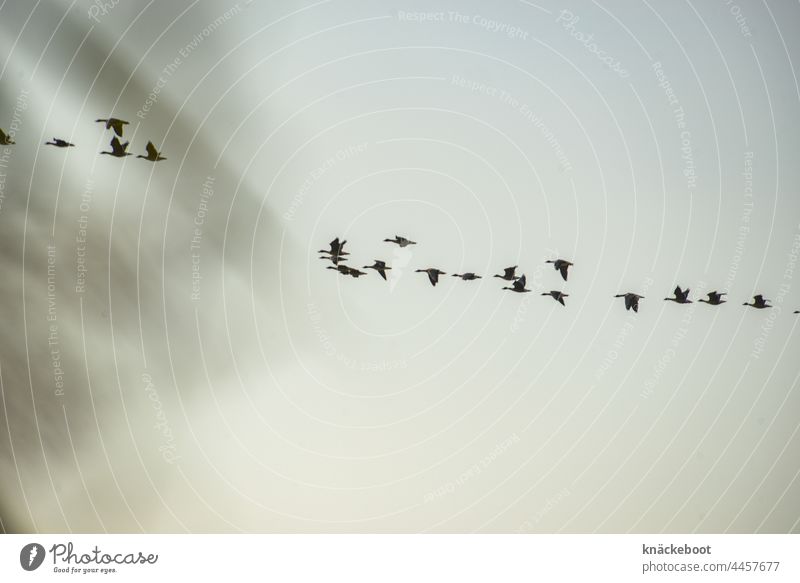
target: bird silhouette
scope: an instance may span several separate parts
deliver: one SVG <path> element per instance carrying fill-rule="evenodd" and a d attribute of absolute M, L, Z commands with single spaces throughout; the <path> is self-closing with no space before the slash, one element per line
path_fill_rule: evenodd
<path fill-rule="evenodd" d="M 375 260 L 373 265 L 369 266 L 363 266 L 364 269 L 368 268 L 373 269 L 378 272 L 383 279 L 387 281 L 386 271 L 391 269 L 391 267 L 387 267 L 385 262 L 380 260 Z"/>
<path fill-rule="evenodd" d="M 428 277 L 432 286 L 436 286 L 438 282 L 439 275 L 445 275 L 445 272 L 435 268 L 429 268 L 425 269 L 419 269 L 415 272 L 423 272 L 428 274 Z"/>
<path fill-rule="evenodd" d="M 792 313 L 796 314 L 800 314 L 800 310 L 796 310 Z"/>
<path fill-rule="evenodd" d="M 354 268 L 349 268 L 349 273 L 352 277 L 357 278 L 366 274 L 367 273 Z"/>
<path fill-rule="evenodd" d="M 688 303 L 692 303 L 692 301 L 688 299 L 689 289 L 683 290 L 677 285 L 673 293 L 674 293 L 675 298 L 664 298 L 665 301 L 672 301 L 676 303 L 684 304 Z"/>
<path fill-rule="evenodd" d="M 574 264 L 570 262 L 562 259 L 558 259 L 556 260 L 547 260 L 546 263 L 551 263 L 554 265 L 554 269 L 560 272 L 565 282 L 568 276 L 568 268 Z"/>
<path fill-rule="evenodd" d="M 161 156 L 161 152 L 157 151 L 155 147 L 151 141 L 148 141 L 146 148 L 147 156 L 137 155 L 137 158 L 141 158 L 150 161 L 155 162 L 160 161 L 168 159 Z"/>
<path fill-rule="evenodd" d="M 101 154 L 107 154 L 119 158 L 131 155 L 133 155 L 125 151 L 130 143 L 128 142 L 123 143 L 125 144 L 121 144 L 116 136 L 111 139 L 110 145 L 113 151 L 102 151 Z"/>
<path fill-rule="evenodd" d="M 753 307 L 759 309 L 769 308 L 774 307 L 767 304 L 770 300 L 763 299 L 763 295 L 759 294 L 754 296 L 753 297 L 753 303 L 745 303 L 742 305 Z"/>
<path fill-rule="evenodd" d="M 417 243 L 399 235 L 395 235 L 395 239 L 384 239 L 384 242 L 388 242 L 397 244 L 401 247 L 405 247 L 409 245 L 413 245 L 417 244 Z"/>
<path fill-rule="evenodd" d="M 639 299 L 644 299 L 644 297 L 634 293 L 627 293 L 623 294 L 618 294 L 613 297 L 618 298 L 622 297 L 625 298 L 625 305 L 627 311 L 633 309 L 633 311 L 638 313 L 638 305 Z"/>
<path fill-rule="evenodd" d="M 324 260 L 328 260 L 332 262 L 334 265 L 338 265 L 341 261 L 342 262 L 346 261 L 346 258 L 340 255 L 320 255 L 319 258 Z"/>
<path fill-rule="evenodd" d="M 463 280 L 468 281 L 477 279 L 481 279 L 483 277 L 470 272 L 466 272 L 468 273 L 460 274 L 452 274 L 453 277 L 458 277 L 462 279 Z"/>
<path fill-rule="evenodd" d="M 532 291 L 525 288 L 526 282 L 526 278 L 524 274 L 512 282 L 512 287 L 503 287 L 502 290 L 508 290 L 513 291 L 519 293 L 526 293 Z"/>
<path fill-rule="evenodd" d="M 563 306 L 565 306 L 564 298 L 568 297 L 568 294 L 565 294 L 559 291 L 552 290 L 552 291 L 547 292 L 540 294 L 543 296 L 550 296 L 557 301 Z"/>
<path fill-rule="evenodd" d="M 50 145 L 62 148 L 70 147 L 74 147 L 74 144 L 70 143 L 58 138 L 53 138 L 52 141 L 45 142 L 45 145 Z"/>
<path fill-rule="evenodd" d="M 699 299 L 698 302 L 706 303 L 712 305 L 719 305 L 727 302 L 721 297 L 727 295 L 725 292 L 719 293 L 716 291 L 712 291 L 707 294 L 708 298 L 707 300 L 703 299 Z"/>
<path fill-rule="evenodd" d="M 11 145 L 16 143 L 1 129 L 0 130 L 0 145 Z"/>
<path fill-rule="evenodd" d="M 345 275 L 350 275 L 351 268 L 349 266 L 345 265 L 335 265 L 333 266 L 328 266 L 327 269 L 332 269 L 337 270 L 340 274 Z"/>
<path fill-rule="evenodd" d="M 342 250 L 347 241 L 342 241 L 340 242 L 338 237 L 330 242 L 330 250 L 321 249 L 317 252 L 333 255 L 339 255 L 337 256 L 346 255 L 350 254 Z"/>
<path fill-rule="evenodd" d="M 96 119 L 95 122 L 100 122 L 105 123 L 105 130 L 112 129 L 118 137 L 123 137 L 123 126 L 128 124 L 129 122 L 116 118 L 112 118 L 105 119 Z"/>
<path fill-rule="evenodd" d="M 515 275 L 515 271 L 518 266 L 514 266 L 512 267 L 508 267 L 504 269 L 504 275 L 495 274 L 494 276 L 508 281 L 513 281 L 517 279 Z"/>

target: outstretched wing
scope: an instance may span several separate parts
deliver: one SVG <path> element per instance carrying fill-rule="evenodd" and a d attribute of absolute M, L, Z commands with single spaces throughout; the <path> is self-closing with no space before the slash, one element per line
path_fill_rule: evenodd
<path fill-rule="evenodd" d="M 559 293 L 556 298 L 562 306 L 565 306 L 564 298 L 563 294 Z"/>
<path fill-rule="evenodd" d="M 567 280 L 568 272 L 568 264 L 564 263 L 562 263 L 559 269 L 563 279 L 566 281 Z"/>
<path fill-rule="evenodd" d="M 148 141 L 146 148 L 147 153 L 150 158 L 157 158 L 159 153 L 158 152 L 155 147 L 152 143 L 151 141 Z"/>
<path fill-rule="evenodd" d="M 754 296 L 755 303 L 761 303 L 765 300 L 763 300 L 763 296 L 760 294 Z"/>
<path fill-rule="evenodd" d="M 519 289 L 524 289 L 526 285 L 526 276 L 523 274 L 520 278 L 515 281 L 514 285 L 515 287 L 519 286 Z"/>
<path fill-rule="evenodd" d="M 434 287 L 437 284 L 438 280 L 438 272 L 434 271 L 430 270 L 432 271 L 428 271 L 428 276 L 431 283 Z"/>

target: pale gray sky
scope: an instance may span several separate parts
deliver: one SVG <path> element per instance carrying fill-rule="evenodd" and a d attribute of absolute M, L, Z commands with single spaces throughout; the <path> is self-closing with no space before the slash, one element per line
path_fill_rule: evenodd
<path fill-rule="evenodd" d="M 0 151 L 0 232 L 3 263 L 0 446 L 0 518 L 8 531 L 520 532 L 799 532 L 798 329 L 800 298 L 794 279 L 800 243 L 797 42 L 800 7 L 793 3 L 454 2 L 149 2 L 130 0 L 108 3 L 9 0 L 0 6 L 0 128 L 14 131 L 15 146 Z M 326 269 L 315 253 L 336 236 L 347 239 L 351 266 L 383 259 L 393 266 L 389 283 L 372 272 L 356 281 Z M 124 138 L 137 155 L 151 139 L 168 159 L 157 164 L 98 155 L 111 137 L 94 119 L 112 114 L 129 121 Z M 729 293 L 722 307 L 664 302 L 676 284 L 691 288 L 693 300 L 714 289 Z M 511 294 L 491 275 L 517 264 L 536 294 Z M 575 262 L 567 283 L 544 261 L 558 256 Z M 646 296 L 635 315 L 614 294 L 630 291 Z M 435 289 L 415 270 L 429 266 L 448 272 Z M 760 311 L 740 305 L 762 292 L 776 307 Z M 78 144 L 69 152 L 40 145 L 54 135 Z M 419 242 L 402 250 L 382 240 L 397 233 Z M 550 289 L 569 293 L 566 308 L 539 294 Z M 463 283 L 450 272 L 482 273 L 485 279 Z"/>

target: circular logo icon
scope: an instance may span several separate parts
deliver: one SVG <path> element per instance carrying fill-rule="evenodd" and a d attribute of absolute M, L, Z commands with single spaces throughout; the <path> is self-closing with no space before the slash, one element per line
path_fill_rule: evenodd
<path fill-rule="evenodd" d="M 20 563 L 23 569 L 27 571 L 32 571 L 40 567 L 44 560 L 46 553 L 44 547 L 37 543 L 29 543 L 23 547 L 20 553 Z"/>

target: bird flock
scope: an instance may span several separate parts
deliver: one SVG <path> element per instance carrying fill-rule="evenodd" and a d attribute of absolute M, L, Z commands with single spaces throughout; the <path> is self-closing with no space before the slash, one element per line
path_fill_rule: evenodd
<path fill-rule="evenodd" d="M 329 243 L 329 249 L 319 249 L 321 259 L 329 260 L 333 264 L 327 268 L 336 270 L 342 275 L 358 278 L 368 273 L 345 264 L 349 253 L 344 250 L 345 241 L 340 241 L 338 237 Z M 133 155 L 127 151 L 130 142 L 121 143 L 119 139 L 123 136 L 124 126 L 130 123 L 113 117 L 102 119 L 95 119 L 96 123 L 103 123 L 106 130 L 111 130 L 115 134 L 110 141 L 110 151 L 102 151 L 99 153 L 120 158 Z M 501 289 L 517 293 L 528 293 L 532 291 L 526 287 L 527 283 L 525 274 L 516 275 L 517 266 L 504 268 L 503 274 L 494 274 L 495 277 L 511 282 L 511 286 L 505 286 Z M 639 302 L 644 296 L 631 292 L 616 294 L 614 298 L 624 298 L 625 309 L 638 313 Z M 546 260 L 567 282 L 569 270 L 573 263 L 564 259 Z M 150 140 L 145 147 L 146 155 L 138 155 L 135 157 L 154 162 L 166 160 Z M 676 286 L 673 296 L 663 300 L 683 304 L 693 303 L 689 298 L 690 290 Z M 437 268 L 416 269 L 415 273 L 426 273 L 432 286 L 437 286 L 440 276 L 448 274 Z M 717 306 L 727 302 L 723 297 L 727 293 L 715 291 L 707 293 L 707 299 L 700 299 L 697 301 Z M 392 269 L 382 260 L 374 260 L 373 265 L 363 266 L 362 269 L 372 269 L 387 281 L 387 271 Z M 770 300 L 764 298 L 762 294 L 753 295 L 752 303 L 746 302 L 742 305 L 760 309 L 771 308 Z M 418 243 L 402 236 L 396 235 L 393 239 L 385 238 L 384 242 L 395 244 L 402 248 Z M 565 307 L 565 299 L 570 295 L 558 290 L 550 290 L 539 295 L 549 296 Z M 76 147 L 73 143 L 55 137 L 44 144 L 60 148 Z M 450 274 L 465 281 L 473 281 L 483 277 L 472 272 Z M 17 143 L 0 128 L 0 145 L 7 146 Z M 800 314 L 800 310 L 795 310 L 793 314 Z"/>
<path fill-rule="evenodd" d="M 101 151 L 100 154 L 110 155 L 118 158 L 122 158 L 131 155 L 127 150 L 129 142 L 121 143 L 119 139 L 123 136 L 123 128 L 130 122 L 112 117 L 105 119 L 97 119 L 95 122 L 103 123 L 106 130 L 113 130 L 114 135 L 110 142 L 111 151 Z M 145 155 L 137 155 L 136 158 L 140 158 L 148 161 L 155 162 L 166 160 L 156 148 L 152 142 L 148 141 Z M 44 143 L 47 145 L 62 148 L 76 147 L 74 144 L 59 138 L 54 138 Z M 6 146 L 13 145 L 17 143 L 0 128 L 0 145 Z"/>
<path fill-rule="evenodd" d="M 357 278 L 368 274 L 365 272 L 345 264 L 350 253 L 343 250 L 347 240 L 341 240 L 337 237 L 329 243 L 329 249 L 319 249 L 320 258 L 333 263 L 327 269 L 337 270 L 341 275 Z M 526 287 L 526 274 L 516 275 L 518 266 L 503 268 L 503 274 L 496 274 L 492 276 L 512 283 L 510 286 L 505 286 L 500 289 L 518 293 L 528 293 L 532 291 Z M 644 296 L 631 292 L 615 294 L 614 298 L 624 298 L 625 309 L 638 313 L 640 300 L 644 299 Z M 694 303 L 689 297 L 690 289 L 676 286 L 671 297 L 664 298 L 664 301 L 670 301 L 680 304 Z M 554 269 L 560 273 L 564 281 L 568 280 L 569 269 L 575 264 L 565 259 L 552 259 L 545 262 L 553 265 Z M 725 297 L 727 293 L 715 291 L 708 292 L 706 299 L 700 298 L 698 302 L 716 306 L 726 303 Z M 415 273 L 426 273 L 432 286 L 436 286 L 440 277 L 447 273 L 437 268 L 415 269 Z M 373 269 L 385 280 L 387 280 L 386 272 L 392 269 L 384 260 L 374 260 L 373 265 L 365 266 L 361 269 Z M 773 308 L 769 301 L 759 293 L 753 297 L 752 303 L 745 302 L 743 305 L 758 309 Z M 549 296 L 562 305 L 566 306 L 565 299 L 570 295 L 558 290 L 550 290 L 539 295 Z M 392 239 L 384 239 L 384 241 L 403 247 L 418 244 L 402 236 L 397 235 Z M 450 274 L 465 281 L 482 279 L 482 276 L 471 272 Z M 800 310 L 795 310 L 793 314 L 800 314 Z"/>

